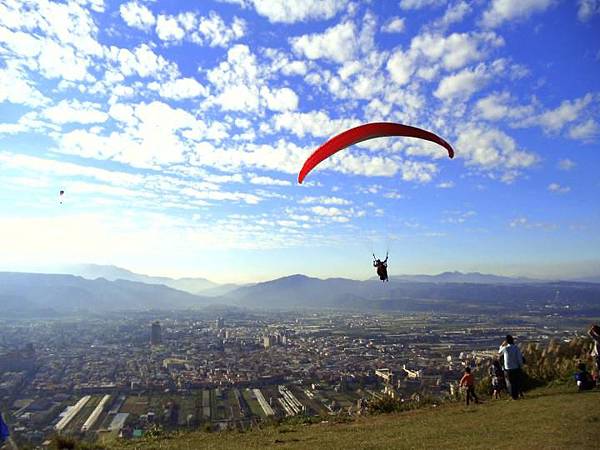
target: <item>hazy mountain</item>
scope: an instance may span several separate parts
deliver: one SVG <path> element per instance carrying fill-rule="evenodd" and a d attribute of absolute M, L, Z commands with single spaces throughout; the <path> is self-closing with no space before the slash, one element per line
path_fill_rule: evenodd
<path fill-rule="evenodd" d="M 570 281 L 577 282 L 596 283 L 600 283 L 600 275 L 595 275 L 597 276 L 590 276 L 572 279 L 568 280 Z"/>
<path fill-rule="evenodd" d="M 7 316 L 16 314 L 43 315 L 89 311 L 98 312 L 120 310 L 176 309 L 214 305 L 237 305 L 248 308 L 281 309 L 316 308 L 349 309 L 368 311 L 436 311 L 452 313 L 464 312 L 483 313 L 533 311 L 544 314 L 546 306 L 558 307 L 569 306 L 564 312 L 600 314 L 600 284 L 568 282 L 487 283 L 400 281 L 395 280 L 385 283 L 375 280 L 360 281 L 341 278 L 319 279 L 298 274 L 252 285 L 238 287 L 219 297 L 197 296 L 162 285 L 123 280 L 112 281 L 101 278 L 91 280 L 76 276 L 0 272 L 0 305 Z"/>
<path fill-rule="evenodd" d="M 243 286 L 240 285 L 229 283 L 230 284 L 226 284 L 218 285 L 214 287 L 199 291 L 196 294 L 209 297 L 217 297 L 226 295 L 235 290 Z M 245 286 L 251 286 L 255 284 L 253 284 L 242 285 Z"/>
<path fill-rule="evenodd" d="M 190 293 L 195 294 L 203 293 L 203 291 L 217 289 L 220 285 L 204 278 L 182 278 L 176 279 L 165 277 L 157 277 L 140 274 L 112 265 L 82 264 L 62 266 L 59 272 L 83 277 L 89 279 L 103 278 L 110 281 L 121 280 L 126 280 L 149 284 L 160 284 Z M 223 292 L 228 292 L 226 288 Z M 222 295 L 220 293 L 212 295 Z"/>
<path fill-rule="evenodd" d="M 243 286 L 228 293 L 225 297 L 235 300 L 239 305 L 256 306 L 268 308 L 313 307 L 333 306 L 339 304 L 341 300 L 350 293 L 360 296 L 360 292 L 368 292 L 367 286 L 374 282 L 366 281 L 361 281 L 339 278 L 335 278 L 324 280 L 298 274 L 248 286 Z"/>
<path fill-rule="evenodd" d="M 240 305 L 273 309 L 301 308 L 305 307 L 374 310 L 395 310 L 416 311 L 423 310 L 451 312 L 480 311 L 494 311 L 505 310 L 515 312 L 534 307 L 540 308 L 547 304 L 562 305 L 569 305 L 570 311 L 600 311 L 600 286 L 588 283 L 551 282 L 539 283 L 482 283 L 392 281 L 385 283 L 375 280 L 360 281 L 338 278 L 324 280 L 300 275 L 291 276 L 236 289 L 225 296 Z"/>
<path fill-rule="evenodd" d="M 6 315 L 28 313 L 35 314 L 54 313 L 68 313 L 94 311 L 165 309 L 176 309 L 200 307 L 211 303 L 208 298 L 196 296 L 161 285 L 140 283 L 124 280 L 111 281 L 101 278 L 90 280 L 81 277 L 69 275 L 0 272 L 0 302 L 2 313 Z"/>
<path fill-rule="evenodd" d="M 540 281 L 523 277 L 509 277 L 490 274 L 483 274 L 478 272 L 464 273 L 457 271 L 452 272 L 445 272 L 435 275 L 401 275 L 389 277 L 392 280 L 397 281 L 414 282 L 437 283 L 465 283 L 488 284 L 516 284 L 534 282 Z"/>

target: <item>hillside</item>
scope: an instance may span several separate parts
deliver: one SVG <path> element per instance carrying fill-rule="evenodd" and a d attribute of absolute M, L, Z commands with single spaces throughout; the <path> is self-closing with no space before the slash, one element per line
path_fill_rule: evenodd
<path fill-rule="evenodd" d="M 438 281 L 434 282 L 397 281 L 391 280 L 388 284 L 373 280 L 361 281 L 341 278 L 319 279 L 298 274 L 235 289 L 223 296 L 224 301 L 228 300 L 241 306 L 274 309 L 305 308 L 328 308 L 379 311 L 428 311 L 451 312 L 462 311 L 495 313 L 502 310 L 525 311 L 532 308 L 540 309 L 549 304 L 560 307 L 569 305 L 568 313 L 593 314 L 599 312 L 600 285 L 590 283 L 556 282 L 510 284 L 506 282 L 495 284 Z"/>
<path fill-rule="evenodd" d="M 205 306 L 210 303 L 209 299 L 193 295 L 161 285 L 148 284 L 123 280 L 111 281 L 101 278 L 91 280 L 70 275 L 58 275 L 0 272 L 0 303 L 6 316 L 30 316 L 85 312 L 97 312 L 117 310 L 179 309 Z"/>
<path fill-rule="evenodd" d="M 69 274 L 93 280 L 99 278 L 103 278 L 110 281 L 123 280 L 149 284 L 161 284 L 171 288 L 190 293 L 204 295 L 203 292 L 207 290 L 217 290 L 222 286 L 204 278 L 183 278 L 175 279 L 167 277 L 157 277 L 136 273 L 126 269 L 111 265 L 85 264 L 74 264 L 72 265 L 66 265 L 59 268 L 59 273 L 64 274 Z M 211 295 L 221 295 L 222 292 L 228 292 L 227 287 L 226 289 Z"/>
<path fill-rule="evenodd" d="M 453 404 L 402 413 L 366 417 L 347 423 L 326 423 L 306 426 L 292 425 L 266 426 L 262 429 L 243 433 L 234 432 L 216 433 L 195 432 L 148 440 L 111 442 L 109 447 L 117 449 L 155 449 L 172 450 L 186 448 L 232 449 L 236 448 L 253 449 L 275 448 L 280 449 L 367 449 L 434 448 L 492 448 L 511 449 L 540 448 L 569 449 L 598 448 L 600 416 L 597 407 L 600 397 L 600 391 L 575 393 L 573 385 L 567 387 L 538 389 L 529 393 L 526 399 L 520 401 L 498 400 L 467 408 L 461 404 Z"/>

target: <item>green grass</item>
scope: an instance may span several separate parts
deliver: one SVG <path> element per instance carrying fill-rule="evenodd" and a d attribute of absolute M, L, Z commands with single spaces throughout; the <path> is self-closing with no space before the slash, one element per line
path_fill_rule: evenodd
<path fill-rule="evenodd" d="M 539 389 L 530 393 L 525 400 L 487 400 L 483 405 L 474 405 L 468 408 L 461 404 L 450 404 L 402 413 L 364 417 L 347 423 L 324 423 L 313 425 L 292 425 L 266 426 L 262 429 L 243 433 L 234 432 L 216 433 L 180 433 L 154 440 L 130 441 L 115 442 L 110 448 L 171 450 L 180 449 L 233 449 L 237 448 L 252 449 L 276 448 L 281 449 L 379 449 L 432 448 L 457 449 L 472 448 L 525 449 L 532 448 L 572 449 L 599 448 L 600 436 L 600 391 L 575 393 L 572 387 L 558 387 Z"/>

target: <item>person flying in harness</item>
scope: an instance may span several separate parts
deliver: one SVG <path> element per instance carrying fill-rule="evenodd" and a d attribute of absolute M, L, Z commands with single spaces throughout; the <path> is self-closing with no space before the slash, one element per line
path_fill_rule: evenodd
<path fill-rule="evenodd" d="M 374 260 L 373 262 L 373 266 L 376 267 L 377 274 L 379 277 L 381 281 L 388 281 L 387 267 L 388 255 L 386 252 L 386 257 L 384 261 L 382 261 L 376 258 L 374 254 L 373 255 Z"/>

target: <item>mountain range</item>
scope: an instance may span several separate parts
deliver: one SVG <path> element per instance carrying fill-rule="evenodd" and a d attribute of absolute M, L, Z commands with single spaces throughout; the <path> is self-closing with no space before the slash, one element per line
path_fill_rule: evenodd
<path fill-rule="evenodd" d="M 526 311 L 550 306 L 555 307 L 568 306 L 568 311 L 575 313 L 600 313 L 600 284 L 580 282 L 551 282 L 473 273 L 448 272 L 434 276 L 396 276 L 386 283 L 374 279 L 362 281 L 342 278 L 319 279 L 298 274 L 251 285 L 220 285 L 201 278 L 174 279 L 163 277 L 149 277 L 111 266 L 87 266 L 78 270 L 89 277 L 61 274 L 43 274 L 0 272 L 0 305 L 7 316 L 40 315 L 128 310 L 133 311 L 156 309 L 168 310 L 206 307 L 210 305 L 225 305 L 276 310 L 323 308 L 342 310 L 383 311 L 409 311 L 472 312 Z M 183 289 L 194 290 L 203 283 L 210 295 L 191 294 Z M 95 276 L 104 274 L 111 279 Z M 214 293 L 223 287 L 222 293 Z"/>
<path fill-rule="evenodd" d="M 90 280 L 74 275 L 0 272 L 0 306 L 3 316 L 48 316 L 65 314 L 122 310 L 177 309 L 194 308 L 210 304 L 209 298 L 197 296 L 162 285 L 120 280 L 111 281 L 101 278 Z"/>
<path fill-rule="evenodd" d="M 237 284 L 219 284 L 211 281 L 205 278 L 197 277 L 194 278 L 190 277 L 174 279 L 174 278 L 150 276 L 133 272 L 126 269 L 111 265 L 85 264 L 75 264 L 62 266 L 58 270 L 59 273 L 75 275 L 92 280 L 99 278 L 103 278 L 110 281 L 125 280 L 149 284 L 160 284 L 196 295 L 213 296 L 219 296 L 237 288 Z"/>

